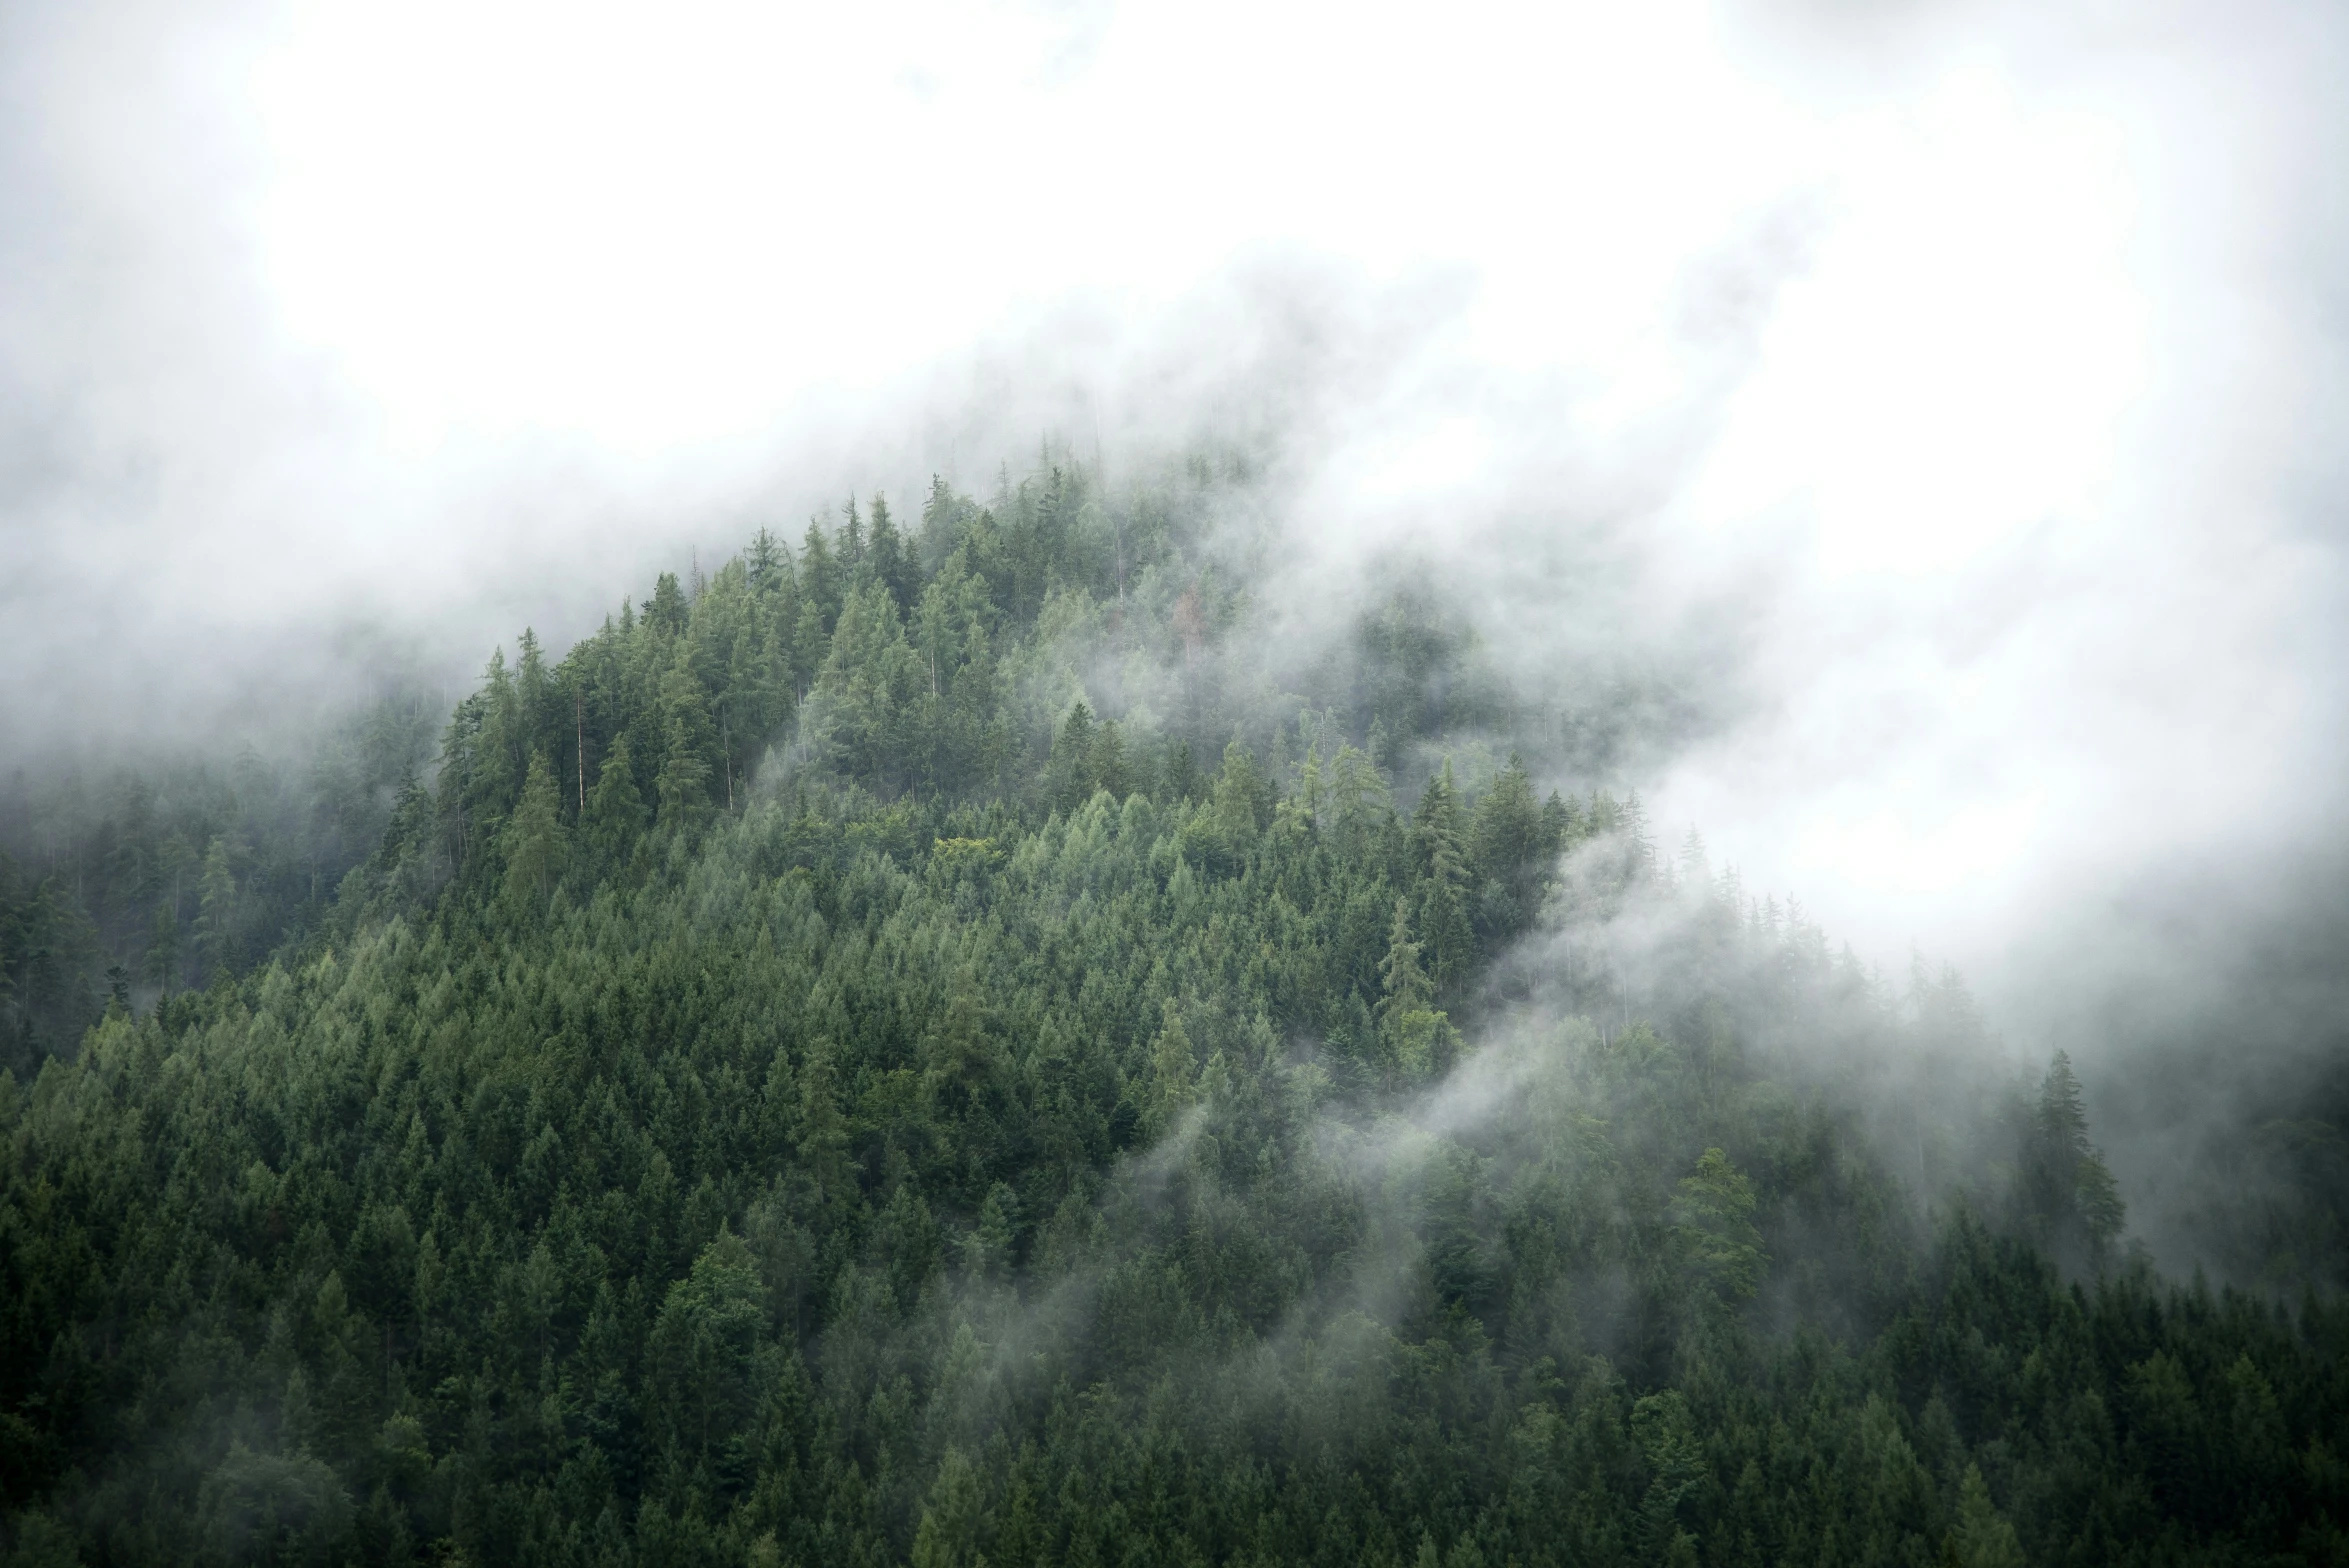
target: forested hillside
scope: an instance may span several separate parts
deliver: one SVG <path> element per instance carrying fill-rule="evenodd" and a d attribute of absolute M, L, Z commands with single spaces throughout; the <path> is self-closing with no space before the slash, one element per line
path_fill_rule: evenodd
<path fill-rule="evenodd" d="M 200 761 L 45 772 L 37 786 L 20 764 L 0 788 L 0 1064 L 29 1080 L 47 1055 L 73 1053 L 84 1031 L 110 1002 L 142 1008 L 225 970 L 245 969 L 325 918 L 343 875 L 378 846 L 398 792 L 430 758 L 438 718 L 417 691 L 395 684 L 356 710 L 296 763 L 245 747 L 223 768 Z"/>
<path fill-rule="evenodd" d="M 1882 979 L 1686 842 L 1660 849 L 1634 792 L 1590 787 L 1652 694 L 1594 681 L 1579 707 L 1532 703 L 1479 664 L 1474 621 L 1407 595 L 1365 614 L 1338 655 L 1291 670 L 1250 649 L 1254 558 L 1212 529 L 1197 485 L 1110 503 L 1069 465 L 974 501 L 938 483 L 908 528 L 875 496 L 788 544 L 764 532 L 706 580 L 661 579 L 560 657 L 526 633 L 455 709 L 429 768 L 389 736 L 355 766 L 341 822 L 381 813 L 331 889 L 303 885 L 289 807 L 256 785 L 228 807 L 124 805 L 89 828 L 111 901 L 0 865 L 13 1071 L 0 1080 L 0 1486 L 10 1562 L 824 1564 L 2196 1563 L 2349 1561 L 2349 1308 L 2328 1288 L 2281 1300 L 2160 1279 L 2128 1248 L 2124 1210 L 2063 1057 L 2010 1081 L 1954 974 Z"/>

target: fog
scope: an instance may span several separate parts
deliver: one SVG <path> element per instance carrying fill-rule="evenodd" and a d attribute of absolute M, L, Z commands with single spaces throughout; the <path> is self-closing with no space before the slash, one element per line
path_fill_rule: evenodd
<path fill-rule="evenodd" d="M 1125 475 L 1203 439 L 1247 445 L 1291 548 L 1276 624 L 1308 641 L 1340 622 L 1378 562 L 1427 561 L 1483 616 L 1492 655 L 1523 678 L 1610 656 L 1665 668 L 1706 718 L 1631 777 L 1669 843 L 1692 824 L 1752 888 L 1796 893 L 1827 928 L 1890 968 L 1914 945 L 1966 967 L 2018 1055 L 2113 1053 L 2106 1103 L 2133 1049 L 2257 1011 L 2271 1053 L 2330 1051 L 2338 882 L 2343 673 L 2344 115 L 2349 25 L 2324 5 L 1475 6 L 1446 10 L 1065 5 L 866 8 L 222 5 L 11 6 L 0 23 L 0 746 L 14 761 L 246 735 L 331 706 L 387 664 L 459 681 L 526 622 L 560 646 L 662 570 L 874 488 L 908 496 L 938 471 L 976 492 L 1050 438 Z"/>

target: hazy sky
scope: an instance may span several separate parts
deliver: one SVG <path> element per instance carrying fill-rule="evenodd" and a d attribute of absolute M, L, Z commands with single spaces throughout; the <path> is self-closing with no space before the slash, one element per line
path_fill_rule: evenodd
<path fill-rule="evenodd" d="M 1645 788 L 1671 837 L 1693 821 L 1753 885 L 1799 891 L 1832 928 L 1889 957 L 1914 939 L 1985 974 L 2109 916 L 2118 894 L 2337 840 L 2343 705 L 2344 111 L 2349 28 L 2328 4 L 1298 6 L 13 4 L 0 14 L 0 749 L 245 712 L 257 669 L 335 670 L 360 627 L 474 664 L 527 619 L 563 639 L 694 544 L 713 550 L 847 489 L 912 488 L 941 466 L 975 488 L 1046 428 L 1126 454 L 1222 419 L 1280 429 L 1297 523 L 1333 570 L 1411 537 L 1505 599 L 1517 657 L 1579 646 L 1512 568 L 1550 535 L 1595 529 L 1625 562 L 1611 626 L 1730 628 L 1740 718 Z"/>

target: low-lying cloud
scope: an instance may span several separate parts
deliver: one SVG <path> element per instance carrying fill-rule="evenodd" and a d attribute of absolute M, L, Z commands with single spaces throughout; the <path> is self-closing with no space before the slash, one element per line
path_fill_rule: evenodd
<path fill-rule="evenodd" d="M 2259 968 L 2247 934 L 2326 915 L 2339 895 L 2276 873 L 2340 843 L 2343 414 L 2341 18 L 2321 4 L 2161 7 L 1475 6 L 1455 11 L 1014 5 L 791 12 L 712 3 L 646 14 L 542 5 L 182 8 L 18 6 L 0 46 L 0 735 L 12 760 L 265 729 L 299 701 L 329 706 L 388 660 L 455 682 L 526 622 L 560 645 L 661 569 L 878 487 L 904 498 L 938 472 L 979 493 L 1048 437 L 1125 483 L 1202 440 L 1250 450 L 1290 553 L 1269 624 L 1306 646 L 1341 626 L 1396 559 L 1422 564 L 1477 613 L 1489 656 L 1527 689 L 1610 658 L 1668 674 L 1703 718 L 1628 776 L 1671 841 L 1690 823 L 1757 888 L 1797 889 L 1823 924 L 1890 964 L 1914 941 L 1973 970 L 2002 1022 L 2032 1050 L 2161 978 L 2172 1024 L 2220 1009 Z M 2239 912 L 2188 946 L 2207 984 L 2180 978 L 2179 906 Z"/>

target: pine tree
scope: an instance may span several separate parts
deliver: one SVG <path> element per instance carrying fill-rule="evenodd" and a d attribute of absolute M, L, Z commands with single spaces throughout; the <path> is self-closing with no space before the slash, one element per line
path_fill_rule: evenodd
<path fill-rule="evenodd" d="M 819 1208 L 854 1202 L 857 1192 L 848 1155 L 849 1134 L 846 1121 L 839 1108 L 830 1042 L 819 1039 L 809 1047 L 800 1077 L 800 1093 L 794 1149 L 797 1170 L 811 1185 Z"/>
<path fill-rule="evenodd" d="M 1720 1148 L 1706 1149 L 1691 1175 L 1680 1181 L 1673 1213 L 1687 1265 L 1694 1278 L 1726 1302 L 1744 1301 L 1755 1295 L 1768 1261 L 1751 1218 L 1757 1201 L 1750 1180 L 1733 1166 Z"/>
<path fill-rule="evenodd" d="M 549 683 L 543 651 L 533 629 L 525 627 L 518 644 L 520 658 L 517 673 L 517 693 L 525 723 L 535 722 L 543 718 L 549 704 Z"/>
<path fill-rule="evenodd" d="M 712 771 L 709 760 L 715 736 L 704 690 L 683 657 L 661 678 L 660 702 L 665 742 L 662 765 L 655 784 L 662 824 L 691 825 L 708 810 L 708 784 Z"/>
<path fill-rule="evenodd" d="M 1958 1524 L 1951 1536 L 1950 1554 L 1961 1568 L 2022 1568 L 2026 1561 L 2014 1528 L 1995 1507 L 1978 1466 L 1969 1463 L 1962 1480 Z"/>
<path fill-rule="evenodd" d="M 199 883 L 200 914 L 196 923 L 197 949 L 206 969 L 215 973 L 231 966 L 236 948 L 238 888 L 225 839 L 216 835 L 211 841 L 204 860 Z"/>
<path fill-rule="evenodd" d="M 1094 789 L 1108 792 L 1115 799 L 1123 801 L 1131 790 L 1131 776 L 1119 727 L 1114 721 L 1103 721 L 1097 726 L 1088 757 L 1087 770 Z"/>
<path fill-rule="evenodd" d="M 1236 737 L 1226 746 L 1223 763 L 1211 787 L 1210 797 L 1215 814 L 1235 845 L 1244 848 L 1269 821 L 1276 793 L 1274 783 L 1259 767 L 1251 750 Z"/>
<path fill-rule="evenodd" d="M 156 986 L 162 996 L 168 997 L 177 985 L 180 975 L 180 928 L 173 900 L 166 898 L 157 905 L 151 924 L 143 965 L 147 979 Z"/>
<path fill-rule="evenodd" d="M 840 772 L 885 792 L 901 780 L 911 747 L 906 730 L 922 680 L 915 654 L 906 642 L 894 602 L 880 582 L 867 577 L 842 610 L 826 660 L 809 701 L 822 751 Z"/>
<path fill-rule="evenodd" d="M 1329 798 L 1334 836 L 1340 848 L 1348 854 L 1359 854 L 1393 810 L 1391 795 L 1367 753 L 1347 744 L 1340 747 L 1330 769 Z"/>
<path fill-rule="evenodd" d="M 823 639 L 830 636 L 842 603 L 843 585 L 832 547 L 818 519 L 811 518 L 803 541 L 798 574 L 804 613 L 812 615 L 817 631 Z M 806 668 L 811 673 L 822 656 L 819 648 Z"/>
<path fill-rule="evenodd" d="M 684 591 L 675 572 L 665 572 L 658 575 L 654 596 L 645 606 L 645 624 L 659 637 L 665 639 L 681 635 L 686 629 L 689 617 L 689 609 Z"/>
<path fill-rule="evenodd" d="M 960 1448 L 948 1447 L 922 1513 L 911 1552 L 911 1568 L 978 1568 L 988 1560 L 978 1549 L 984 1504 L 976 1471 Z"/>
<path fill-rule="evenodd" d="M 1178 739 L 1169 751 L 1165 766 L 1165 780 L 1169 800 L 1188 801 L 1196 799 L 1199 786 L 1198 774 L 1191 746 L 1187 739 Z"/>
<path fill-rule="evenodd" d="M 1145 1128 L 1154 1135 L 1167 1129 L 1197 1097 L 1197 1066 L 1195 1050 L 1178 1011 L 1170 1004 L 1166 1010 L 1163 1025 L 1151 1048 L 1150 1100 Z"/>
<path fill-rule="evenodd" d="M 855 496 L 851 495 L 845 504 L 843 525 L 840 534 L 840 562 L 851 583 L 857 581 L 867 564 L 867 554 L 860 516 Z"/>
<path fill-rule="evenodd" d="M 1531 923 L 1541 897 L 1541 884 L 1547 868 L 1543 830 L 1530 779 L 1521 758 L 1514 754 L 1473 811 L 1469 856 L 1481 891 L 1473 921 L 1489 948 L 1495 948 Z"/>
<path fill-rule="evenodd" d="M 1408 901 L 1400 897 L 1395 901 L 1386 954 L 1379 967 L 1384 992 L 1378 1010 L 1381 1021 L 1426 1008 L 1433 992 L 1421 962 L 1422 944 L 1413 940 Z"/>
<path fill-rule="evenodd" d="M 780 540 L 767 528 L 762 525 L 755 534 L 745 556 L 749 582 L 754 590 L 769 591 L 778 586 L 783 570 L 789 565 L 787 551 Z"/>
<path fill-rule="evenodd" d="M 1622 837 L 1624 874 L 1627 883 L 1644 882 L 1656 874 L 1657 858 L 1644 807 L 1636 791 L 1631 791 L 1617 810 L 1615 827 Z"/>
<path fill-rule="evenodd" d="M 1466 906 L 1469 873 L 1461 829 L 1459 804 L 1448 759 L 1425 793 L 1413 818 L 1412 845 L 1422 868 L 1419 927 L 1427 944 L 1430 974 L 1439 991 L 1448 988 L 1465 975 L 1474 959 L 1474 937 Z"/>
<path fill-rule="evenodd" d="M 1093 772 L 1094 724 L 1091 709 L 1081 698 L 1071 708 L 1054 741 L 1050 761 L 1052 801 L 1063 812 L 1072 810 L 1090 797 L 1096 780 Z"/>
<path fill-rule="evenodd" d="M 822 667 L 830 646 L 830 633 L 819 605 L 812 596 L 803 596 L 789 640 L 789 664 L 796 700 L 803 703 Z"/>
<path fill-rule="evenodd" d="M 626 853 L 644 829 L 646 816 L 643 800 L 635 780 L 628 731 L 617 734 L 599 772 L 597 784 L 589 794 L 585 815 L 587 841 L 597 854 L 608 861 Z"/>
<path fill-rule="evenodd" d="M 2044 1241 L 2059 1247 L 2080 1247 L 2091 1260 L 2101 1259 L 2123 1227 L 2126 1212 L 2115 1181 L 2089 1140 L 2083 1093 L 2065 1052 L 2058 1050 L 2050 1063 L 2027 1132 L 2021 1191 L 2029 1228 Z"/>
<path fill-rule="evenodd" d="M 961 507 L 951 489 L 941 477 L 934 473 L 929 494 L 923 505 L 919 543 L 919 565 L 922 572 L 935 574 L 955 548 L 957 528 Z"/>
<path fill-rule="evenodd" d="M 1554 789 L 1542 807 L 1541 824 L 1542 850 L 1545 858 L 1553 859 L 1573 846 L 1582 836 L 1583 823 L 1578 803 L 1565 798 Z"/>
<path fill-rule="evenodd" d="M 867 552 L 872 573 L 888 590 L 901 616 L 911 614 L 919 585 L 913 563 L 909 560 L 900 534 L 894 524 L 884 496 L 876 491 L 872 501 L 872 522 Z"/>
<path fill-rule="evenodd" d="M 501 845 L 506 861 L 504 888 L 508 900 L 518 906 L 545 899 L 551 892 L 567 861 L 569 833 L 561 819 L 559 796 L 545 752 L 533 753 L 519 802 L 501 832 Z"/>

